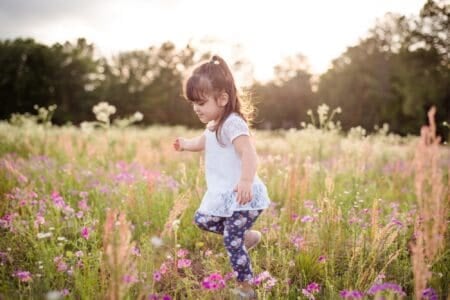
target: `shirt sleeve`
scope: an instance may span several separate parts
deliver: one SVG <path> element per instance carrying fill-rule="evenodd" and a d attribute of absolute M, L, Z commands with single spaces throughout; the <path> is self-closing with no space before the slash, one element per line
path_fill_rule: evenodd
<path fill-rule="evenodd" d="M 224 135 L 229 142 L 232 143 L 234 139 L 242 135 L 250 136 L 248 125 L 241 117 L 235 116 L 231 116 L 231 117 L 227 119 L 223 126 L 223 131 Z"/>

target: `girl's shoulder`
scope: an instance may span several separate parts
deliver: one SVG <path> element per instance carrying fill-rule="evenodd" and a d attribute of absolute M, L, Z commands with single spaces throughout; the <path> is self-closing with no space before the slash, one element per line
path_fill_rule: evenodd
<path fill-rule="evenodd" d="M 244 135 L 250 135 L 249 127 L 248 126 L 245 120 L 238 114 L 233 112 L 227 118 L 224 122 L 223 124 L 223 128 L 222 129 L 224 134 L 228 139 L 231 143 L 237 136 Z"/>
<path fill-rule="evenodd" d="M 243 117 L 237 113 L 236 112 L 232 112 L 226 119 L 224 122 L 224 125 L 228 123 L 242 123 L 247 125 L 247 123 Z"/>

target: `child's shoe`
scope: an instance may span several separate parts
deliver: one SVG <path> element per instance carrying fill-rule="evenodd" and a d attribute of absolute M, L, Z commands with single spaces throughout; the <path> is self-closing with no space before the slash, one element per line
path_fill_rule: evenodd
<path fill-rule="evenodd" d="M 245 232 L 244 237 L 244 245 L 247 250 L 247 251 L 255 247 L 261 240 L 262 235 L 259 231 L 253 230 L 249 230 Z"/>
<path fill-rule="evenodd" d="M 251 288 L 247 289 L 248 288 L 244 289 L 239 287 L 229 290 L 231 291 L 232 299 L 234 300 L 253 299 L 257 299 L 257 297 L 256 292 L 252 289 Z"/>

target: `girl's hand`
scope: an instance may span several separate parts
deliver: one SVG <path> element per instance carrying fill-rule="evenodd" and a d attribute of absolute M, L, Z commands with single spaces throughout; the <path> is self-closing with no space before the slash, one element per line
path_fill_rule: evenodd
<path fill-rule="evenodd" d="M 252 190 L 252 181 L 240 180 L 234 190 L 235 191 L 237 192 L 237 200 L 238 204 L 243 205 L 244 205 L 251 201 L 253 197 Z"/>
<path fill-rule="evenodd" d="M 177 151 L 183 151 L 184 149 L 184 144 L 185 142 L 183 138 L 177 137 L 174 142 L 173 145 L 174 149 Z"/>

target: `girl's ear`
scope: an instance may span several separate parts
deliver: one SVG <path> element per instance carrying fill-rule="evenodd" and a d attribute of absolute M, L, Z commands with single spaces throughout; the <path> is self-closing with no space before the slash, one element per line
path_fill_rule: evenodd
<path fill-rule="evenodd" d="M 224 107 L 226 106 L 229 100 L 229 97 L 227 93 L 226 92 L 222 92 L 219 97 L 218 100 L 218 102 L 219 106 Z"/>

